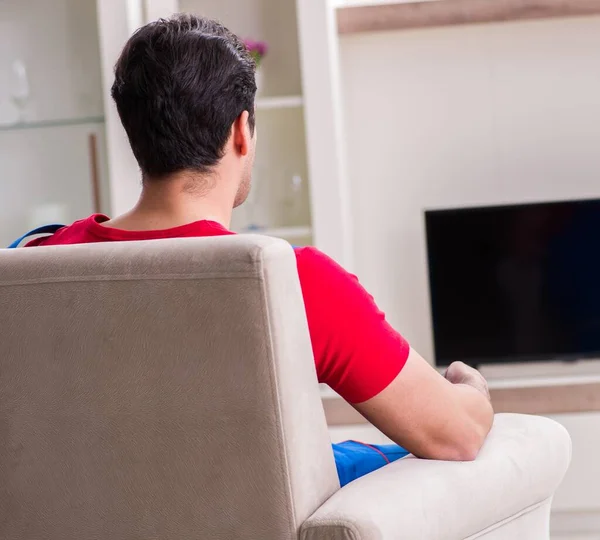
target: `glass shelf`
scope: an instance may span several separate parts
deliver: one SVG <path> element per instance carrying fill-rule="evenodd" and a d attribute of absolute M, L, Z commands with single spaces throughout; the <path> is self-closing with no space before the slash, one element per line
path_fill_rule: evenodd
<path fill-rule="evenodd" d="M 242 233 L 249 234 L 257 234 L 285 239 L 286 240 L 300 239 L 310 237 L 312 234 L 312 229 L 308 226 L 288 226 L 290 227 L 267 228 L 245 229 Z"/>
<path fill-rule="evenodd" d="M 257 110 L 275 110 L 280 109 L 301 108 L 303 105 L 303 97 L 299 95 L 297 96 L 265 97 L 257 97 L 255 104 Z"/>
<path fill-rule="evenodd" d="M 62 127 L 79 126 L 93 124 L 100 124 L 104 123 L 104 116 L 99 116 L 97 117 L 87 117 L 67 119 L 46 120 L 31 122 L 26 122 L 7 125 L 0 125 L 0 132 L 6 132 L 19 131 L 33 129 L 38 129 Z"/>

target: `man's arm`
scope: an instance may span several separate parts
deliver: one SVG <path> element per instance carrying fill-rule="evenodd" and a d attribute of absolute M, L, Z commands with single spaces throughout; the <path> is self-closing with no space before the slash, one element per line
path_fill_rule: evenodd
<path fill-rule="evenodd" d="M 329 385 L 391 439 L 419 457 L 452 460 L 469 460 L 476 456 L 491 426 L 493 413 L 487 394 L 487 384 L 478 372 L 461 363 L 455 363 L 448 369 L 446 379 L 410 348 L 405 339 L 391 327 L 369 293 L 361 286 L 357 279 L 319 251 L 312 248 L 297 249 L 298 268 L 319 380 Z"/>
<path fill-rule="evenodd" d="M 492 425 L 493 413 L 485 381 L 478 372 L 461 363 L 453 364 L 447 372 L 448 379 L 443 377 L 424 360 L 418 353 L 411 349 L 407 362 L 402 370 L 390 385 L 373 398 L 353 406 L 376 427 L 394 441 L 418 457 L 432 459 L 456 461 L 469 461 L 475 459 Z"/>

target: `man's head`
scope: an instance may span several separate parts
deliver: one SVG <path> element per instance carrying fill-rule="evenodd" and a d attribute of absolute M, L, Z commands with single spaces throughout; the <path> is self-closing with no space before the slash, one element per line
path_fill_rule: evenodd
<path fill-rule="evenodd" d="M 255 142 L 254 100 L 256 91 L 254 62 L 241 40 L 217 22 L 192 15 L 178 15 L 168 20 L 162 19 L 142 27 L 127 42 L 116 65 L 112 95 L 145 182 L 161 181 L 176 173 L 191 172 L 209 178 L 226 163 L 228 173 L 239 186 L 235 204 L 242 204 L 249 189 Z"/>

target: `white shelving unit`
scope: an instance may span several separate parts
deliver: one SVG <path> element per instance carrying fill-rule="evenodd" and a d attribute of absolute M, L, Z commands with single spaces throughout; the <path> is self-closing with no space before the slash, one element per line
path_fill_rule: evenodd
<path fill-rule="evenodd" d="M 275 236 L 299 244 L 314 244 L 312 212 L 313 204 L 311 193 L 312 182 L 306 135 L 304 101 L 297 23 L 296 0 L 183 0 L 179 0 L 179 10 L 217 19 L 242 38 L 265 41 L 268 45 L 268 53 L 261 63 L 261 82 L 256 101 L 258 139 L 252 190 L 248 201 L 234 212 L 232 225 L 234 230 Z"/>
<path fill-rule="evenodd" d="M 352 222 L 350 214 L 350 197 L 346 167 L 345 142 L 340 75 L 339 50 L 335 4 L 334 0 L 321 0 L 315 1 L 297 0 L 298 27 L 303 87 L 304 106 L 311 189 L 312 217 L 315 245 L 348 269 L 353 270 L 352 235 Z"/>
<path fill-rule="evenodd" d="M 31 228 L 51 222 L 71 222 L 97 211 L 108 211 L 108 190 L 105 167 L 105 132 L 96 0 L 54 0 L 50 3 L 46 0 L 0 1 L 0 71 L 0 179 L 0 249 Z"/>
<path fill-rule="evenodd" d="M 190 12 L 217 19 L 242 38 L 267 41 L 270 50 L 261 65 L 261 88 L 256 100 L 258 135 L 252 200 L 234 212 L 233 230 L 243 231 L 250 228 L 295 242 L 314 245 L 348 268 L 352 270 L 351 224 L 345 167 L 344 138 L 339 82 L 338 45 L 335 18 L 335 2 L 331 0 L 105 0 L 97 2 L 104 91 L 106 97 L 113 79 L 113 66 L 123 44 L 135 27 L 160 17 L 167 17 L 176 12 Z M 127 210 L 135 201 L 139 192 L 137 168 L 115 110 L 107 96 L 105 110 L 108 171 L 112 212 L 119 213 Z M 295 188 L 297 197 L 293 205 L 289 203 L 290 194 Z M 297 189 L 297 178 L 301 178 L 301 188 Z"/>

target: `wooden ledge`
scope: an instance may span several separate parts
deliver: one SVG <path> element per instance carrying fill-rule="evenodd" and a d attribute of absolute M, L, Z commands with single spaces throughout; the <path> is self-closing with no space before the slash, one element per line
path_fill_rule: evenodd
<path fill-rule="evenodd" d="M 490 391 L 495 412 L 510 412 L 530 414 L 554 414 L 591 412 L 600 411 L 600 382 L 562 385 L 553 385 L 534 387 L 504 388 L 491 389 Z M 332 426 L 364 424 L 368 422 L 356 410 L 339 397 L 323 398 L 323 404 L 328 425 Z"/>
<path fill-rule="evenodd" d="M 400 2 L 366 6 L 342 7 L 337 9 L 338 33 L 345 34 L 379 31 L 494 22 L 592 15 L 600 14 L 600 0 L 434 0 L 426 1 Z"/>

